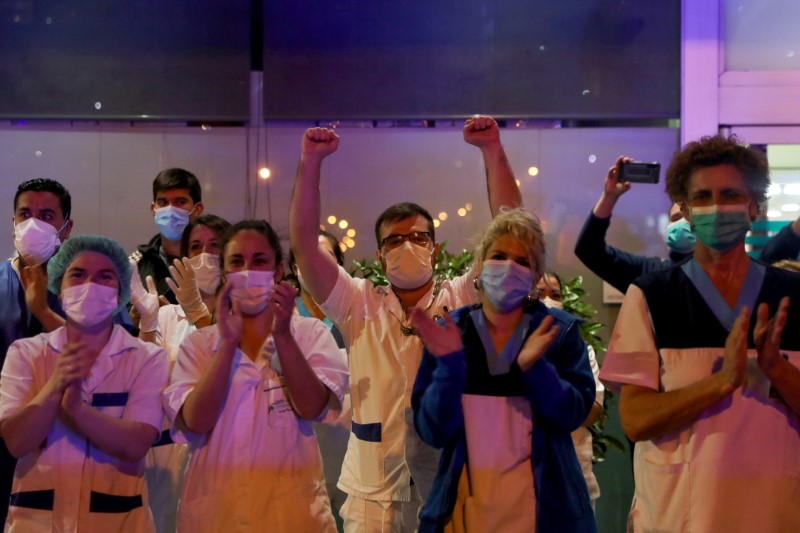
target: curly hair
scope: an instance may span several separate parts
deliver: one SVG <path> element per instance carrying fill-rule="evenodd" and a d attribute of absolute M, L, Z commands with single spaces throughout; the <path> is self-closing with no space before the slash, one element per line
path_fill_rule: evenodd
<path fill-rule="evenodd" d="M 509 208 L 504 206 L 488 227 L 479 240 L 475 252 L 476 258 L 483 262 L 492 243 L 501 236 L 508 234 L 516 240 L 527 250 L 535 280 L 539 279 L 545 271 L 545 245 L 544 234 L 539 219 L 525 208 Z"/>
<path fill-rule="evenodd" d="M 674 155 L 666 173 L 666 191 L 673 202 L 687 205 L 689 181 L 695 170 L 726 164 L 732 165 L 742 173 L 748 192 L 758 208 L 758 213 L 765 213 L 767 206 L 767 191 L 770 184 L 768 161 L 763 152 L 745 145 L 734 135 L 727 137 L 720 135 L 702 137 L 699 141 L 690 142 Z"/>

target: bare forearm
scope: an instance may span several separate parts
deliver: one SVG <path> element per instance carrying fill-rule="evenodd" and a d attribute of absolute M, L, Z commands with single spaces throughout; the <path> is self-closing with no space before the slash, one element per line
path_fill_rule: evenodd
<path fill-rule="evenodd" d="M 194 326 L 198 329 L 201 329 L 210 325 L 213 323 L 211 315 L 205 315 L 201 317 L 194 322 Z"/>
<path fill-rule="evenodd" d="M 144 331 L 140 329 L 139 332 L 138 338 L 144 342 L 148 342 L 152 343 L 157 344 L 156 334 L 156 330 L 148 331 Z"/>
<path fill-rule="evenodd" d="M 593 209 L 593 214 L 599 218 L 607 218 L 611 217 L 615 205 L 619 197 L 617 197 L 603 193 Z"/>
<path fill-rule="evenodd" d="M 583 424 L 584 427 L 591 427 L 600 417 L 604 409 L 602 405 L 595 400 L 590 410 L 589 414 Z"/>
<path fill-rule="evenodd" d="M 502 206 L 519 207 L 523 205 L 521 195 L 512 169 L 501 144 L 497 142 L 483 146 L 481 150 L 485 167 L 490 207 L 493 218 L 498 214 Z"/>
<path fill-rule="evenodd" d="M 660 392 L 648 388 L 635 385 L 622 385 L 619 410 L 623 430 L 630 439 L 635 442 L 653 439 L 674 431 L 694 422 L 702 412 L 711 407 L 730 394 L 733 390 L 731 385 L 725 381 L 721 374 L 717 373 L 691 385 L 674 391 Z"/>
<path fill-rule="evenodd" d="M 143 458 L 151 444 L 155 441 L 158 435 L 158 430 L 154 427 L 144 423 L 111 416 L 91 407 L 87 404 L 81 402 L 74 412 L 65 415 L 71 425 L 98 448 L 108 454 L 124 462 L 134 462 Z"/>
<path fill-rule="evenodd" d="M 66 320 L 47 306 L 45 309 L 34 311 L 34 315 L 42 325 L 44 331 L 49 332 L 54 330 L 64 325 Z"/>
<path fill-rule="evenodd" d="M 45 439 L 55 420 L 58 415 L 62 392 L 49 384 L 44 387 L 28 405 L 20 411 L 4 420 L 0 426 L 0 435 L 4 440 L 8 449 L 12 456 L 19 458 L 37 449 Z"/>
<path fill-rule="evenodd" d="M 335 284 L 337 277 L 337 267 L 334 260 L 326 253 L 320 250 L 318 240 L 320 213 L 320 198 L 319 185 L 322 159 L 317 156 L 303 156 L 300 161 L 290 205 L 289 218 L 290 245 L 307 288 L 313 299 L 318 302 L 326 301 Z"/>
<path fill-rule="evenodd" d="M 301 418 L 310 419 L 317 417 L 324 409 L 328 402 L 330 391 L 317 377 L 292 336 L 288 335 L 274 335 L 274 339 L 287 387 L 294 407 L 297 413 Z"/>
<path fill-rule="evenodd" d="M 222 341 L 216 355 L 202 377 L 187 397 L 180 411 L 178 424 L 183 426 L 193 433 L 203 434 L 212 430 L 215 424 L 228 392 L 232 361 L 236 348 Z"/>
<path fill-rule="evenodd" d="M 320 194 L 319 190 L 322 159 L 314 156 L 305 156 L 300 159 L 290 205 L 289 229 L 292 248 L 297 250 L 294 255 L 301 255 L 312 247 L 316 248 L 317 242 L 318 227 L 320 216 Z"/>
<path fill-rule="evenodd" d="M 781 358 L 768 373 L 768 377 L 772 385 L 789 407 L 796 413 L 800 414 L 800 370 L 789 362 Z"/>

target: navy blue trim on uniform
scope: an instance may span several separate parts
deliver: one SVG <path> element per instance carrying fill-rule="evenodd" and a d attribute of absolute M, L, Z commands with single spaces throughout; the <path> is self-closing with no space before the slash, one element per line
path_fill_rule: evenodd
<path fill-rule="evenodd" d="M 469 316 L 479 336 L 485 351 L 489 373 L 493 376 L 507 374 L 519 353 L 527 336 L 529 324 L 532 318 L 532 314 L 524 313 L 514 331 L 498 355 L 495 348 L 482 307 L 471 310 Z"/>
<path fill-rule="evenodd" d="M 682 264 L 681 268 L 693 284 L 722 326 L 729 332 L 732 327 L 733 323 L 745 305 L 753 312 L 755 303 L 764 280 L 765 267 L 755 262 L 751 261 L 735 305 L 732 310 L 726 302 L 708 275 L 693 257 L 691 260 Z"/>
<path fill-rule="evenodd" d="M 150 447 L 157 447 L 169 444 L 173 444 L 174 442 L 171 436 L 170 430 L 168 429 L 162 431 L 158 439 Z"/>
<path fill-rule="evenodd" d="M 54 489 L 47 490 L 25 491 L 10 494 L 9 505 L 12 506 L 41 510 L 48 510 L 52 511 L 54 506 Z"/>
<path fill-rule="evenodd" d="M 126 513 L 143 506 L 142 495 L 126 496 L 115 495 L 91 491 L 89 511 L 96 513 Z"/>
<path fill-rule="evenodd" d="M 94 393 L 92 396 L 92 400 L 91 405 L 95 407 L 104 407 L 125 406 L 128 399 L 128 392 L 110 392 L 106 393 Z"/>
<path fill-rule="evenodd" d="M 352 432 L 359 440 L 370 442 L 381 442 L 382 431 L 381 430 L 381 423 L 360 424 L 352 420 Z"/>
<path fill-rule="evenodd" d="M 728 333 L 680 265 L 642 276 L 633 283 L 643 290 L 658 349 L 670 348 L 676 349 L 724 347 Z M 756 324 L 755 312 L 761 303 L 768 304 L 770 316 L 774 315 L 783 296 L 800 294 L 800 274 L 776 268 L 751 259 L 764 269 L 764 276 L 758 296 L 752 306 L 748 342 L 748 348 L 754 348 L 753 333 Z M 786 327 L 783 332 L 780 347 L 784 351 L 800 351 L 800 327 Z M 792 304 L 789 309 L 787 324 L 800 324 L 800 305 Z"/>

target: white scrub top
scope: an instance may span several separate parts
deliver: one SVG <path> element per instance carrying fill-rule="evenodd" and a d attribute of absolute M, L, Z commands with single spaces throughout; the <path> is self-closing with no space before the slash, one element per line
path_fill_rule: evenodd
<path fill-rule="evenodd" d="M 266 340 L 258 357 L 253 362 L 238 349 L 234 356 L 228 393 L 214 428 L 207 434 L 199 435 L 173 430 L 175 442 L 190 442 L 190 454 L 178 516 L 178 530 L 193 533 L 224 531 L 228 532 L 265 530 L 288 533 L 336 531 L 326 492 L 319 449 L 309 420 L 300 419 L 292 409 L 281 375 L 277 352 L 271 337 Z M 326 326 L 316 319 L 294 316 L 291 324 L 293 336 L 318 378 L 330 389 L 340 405 L 348 384 L 346 360 Z M 210 326 L 192 333 L 182 345 L 169 387 L 165 390 L 164 399 L 168 416 L 174 421 L 186 398 L 203 375 L 219 345 L 218 326 Z"/>

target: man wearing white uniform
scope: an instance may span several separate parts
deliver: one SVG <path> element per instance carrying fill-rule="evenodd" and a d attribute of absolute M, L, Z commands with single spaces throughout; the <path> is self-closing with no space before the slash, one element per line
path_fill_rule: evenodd
<path fill-rule="evenodd" d="M 437 452 L 423 443 L 414 430 L 410 397 L 422 353 L 422 344 L 409 320 L 411 310 L 419 306 L 432 315 L 476 301 L 472 272 L 450 281 L 434 281 L 432 273 L 440 246 L 436 243 L 432 217 L 424 208 L 412 203 L 397 204 L 385 210 L 376 223 L 377 255 L 391 283 L 390 287 L 377 287 L 367 280 L 353 278 L 318 246 L 320 211 L 319 185 L 322 159 L 337 150 L 339 138 L 332 130 L 312 128 L 303 135 L 300 162 L 290 209 L 290 232 L 292 249 L 310 294 L 341 331 L 349 348 L 353 417 L 351 434 L 339 484 L 349 497 L 340 511 L 347 532 L 412 531 L 417 527 L 417 512 L 431 485 L 436 472 Z M 485 163 L 491 213 L 496 216 L 502 206 L 521 206 L 521 197 L 500 141 L 498 124 L 491 117 L 475 116 L 464 123 L 464 140 L 480 149 Z"/>

